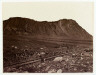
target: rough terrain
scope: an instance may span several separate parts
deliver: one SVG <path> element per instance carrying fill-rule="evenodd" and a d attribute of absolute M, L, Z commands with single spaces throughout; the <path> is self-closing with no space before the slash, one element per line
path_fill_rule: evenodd
<path fill-rule="evenodd" d="M 40 22 L 33 20 L 25 18 L 15 17 L 17 18 L 11 18 L 7 20 L 3 21 L 3 64 L 4 72 L 8 72 L 27 73 L 31 72 L 32 73 L 66 73 L 73 72 L 93 72 L 93 44 L 92 35 L 91 35 L 84 30 L 83 28 L 79 26 L 77 22 L 71 19 L 67 20 L 68 19 L 64 19 L 57 21 L 53 22 L 49 22 L 45 21 Z M 42 62 L 40 57 L 39 54 L 41 53 L 45 55 L 43 56 L 44 62 Z M 59 58 L 61 59 L 58 59 Z"/>

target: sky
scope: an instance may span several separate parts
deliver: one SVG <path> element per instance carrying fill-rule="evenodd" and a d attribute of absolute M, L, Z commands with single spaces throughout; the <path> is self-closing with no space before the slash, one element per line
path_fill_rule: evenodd
<path fill-rule="evenodd" d="M 56 21 L 62 19 L 72 19 L 74 20 L 83 28 L 89 33 L 92 35 L 93 35 L 94 23 L 94 6 L 93 2 L 3 2 L 2 7 L 2 19 L 5 20 L 11 17 L 24 17 L 32 19 L 39 21 Z"/>

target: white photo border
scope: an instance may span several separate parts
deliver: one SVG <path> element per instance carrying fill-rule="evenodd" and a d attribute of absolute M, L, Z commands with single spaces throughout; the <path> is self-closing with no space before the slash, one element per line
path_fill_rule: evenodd
<path fill-rule="evenodd" d="M 81 75 L 96 75 L 96 63 L 95 65 L 96 61 L 96 0 L 0 0 L 0 75 L 12 75 L 10 74 L 14 75 L 18 75 L 16 74 L 21 75 L 30 75 L 34 74 L 39 75 L 41 74 L 42 75 L 42 74 L 47 75 L 49 75 L 49 73 L 3 73 L 3 26 L 2 13 L 2 2 L 35 2 L 48 1 L 71 1 L 76 2 L 74 1 L 85 2 L 94 2 L 94 28 L 93 41 L 93 73 L 50 73 L 50 75 L 64 75 L 62 74 L 67 75 L 78 75 L 76 74 Z"/>

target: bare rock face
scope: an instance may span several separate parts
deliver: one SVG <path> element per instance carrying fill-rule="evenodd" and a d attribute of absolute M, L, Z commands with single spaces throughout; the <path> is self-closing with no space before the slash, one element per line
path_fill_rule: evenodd
<path fill-rule="evenodd" d="M 68 39 L 72 39 L 87 40 L 92 40 L 92 36 L 88 33 L 81 27 L 79 26 L 77 22 L 71 19 L 62 19 L 58 21 L 46 22 L 48 21 L 36 21 L 31 19 L 18 17 L 12 17 L 14 18 L 10 18 L 7 20 L 3 21 L 3 29 L 4 35 L 25 35 L 30 36 L 28 35 L 39 37 L 50 37 L 54 38 L 58 37 Z"/>

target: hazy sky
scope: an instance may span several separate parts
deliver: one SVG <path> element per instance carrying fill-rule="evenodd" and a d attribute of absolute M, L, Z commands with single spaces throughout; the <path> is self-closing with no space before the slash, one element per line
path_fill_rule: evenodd
<path fill-rule="evenodd" d="M 61 19 L 71 19 L 76 20 L 79 25 L 81 26 L 87 31 L 91 34 L 93 35 L 93 31 L 94 17 L 94 6 L 92 2 L 20 2 L 22 3 L 18 2 L 19 3 L 13 2 L 15 3 L 9 2 L 11 3 L 8 2 L 4 3 L 3 4 L 2 10 L 3 14 L 2 16 L 3 20 L 5 20 L 11 17 L 24 17 L 29 18 L 40 21 L 55 21 Z"/>

